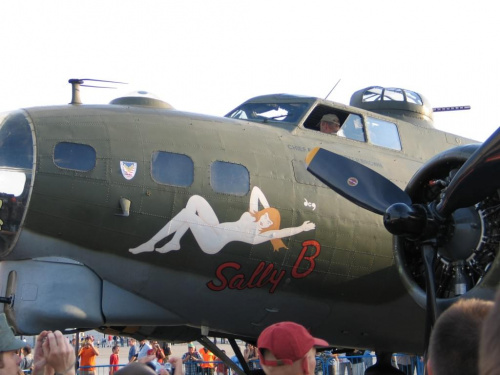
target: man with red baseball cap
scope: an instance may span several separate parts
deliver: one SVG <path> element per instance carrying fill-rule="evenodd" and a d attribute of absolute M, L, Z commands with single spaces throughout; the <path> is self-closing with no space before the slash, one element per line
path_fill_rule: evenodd
<path fill-rule="evenodd" d="M 318 338 L 314 338 L 303 326 L 293 322 L 281 322 L 272 325 L 263 330 L 258 339 L 257 343 L 261 365 L 266 375 L 313 375 L 316 364 L 316 347 L 328 347 L 329 345 L 326 341 Z"/>

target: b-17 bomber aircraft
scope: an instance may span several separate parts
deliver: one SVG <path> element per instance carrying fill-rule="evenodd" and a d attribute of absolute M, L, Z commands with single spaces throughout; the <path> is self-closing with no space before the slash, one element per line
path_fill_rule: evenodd
<path fill-rule="evenodd" d="M 199 340 L 209 345 L 208 335 L 254 342 L 264 327 L 279 321 L 296 321 L 337 348 L 365 348 L 381 352 L 423 353 L 430 319 L 459 298 L 493 298 L 499 282 L 498 252 L 500 212 L 497 171 L 499 138 L 497 133 L 483 144 L 433 128 L 433 110 L 422 95 L 408 90 L 373 86 L 354 93 L 349 106 L 313 97 L 279 94 L 254 97 L 221 117 L 182 112 L 155 98 L 139 93 L 113 100 L 109 105 L 82 105 L 78 93 L 83 80 L 73 79 L 73 101 L 67 105 L 27 108 L 3 114 L 0 118 L 0 241 L 0 289 L 5 313 L 18 334 L 35 334 L 45 329 L 75 330 L 94 329 L 137 338 L 147 337 L 176 342 Z M 324 121 L 340 127 L 336 134 L 322 131 Z"/>

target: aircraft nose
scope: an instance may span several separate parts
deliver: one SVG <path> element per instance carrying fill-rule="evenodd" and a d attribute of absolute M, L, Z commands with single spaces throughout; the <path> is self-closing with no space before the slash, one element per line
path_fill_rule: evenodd
<path fill-rule="evenodd" d="M 22 223 L 29 199 L 34 171 L 34 143 L 32 126 L 25 113 L 20 111 L 0 114 L 0 257 L 8 254 L 14 246 L 16 238 Z"/>

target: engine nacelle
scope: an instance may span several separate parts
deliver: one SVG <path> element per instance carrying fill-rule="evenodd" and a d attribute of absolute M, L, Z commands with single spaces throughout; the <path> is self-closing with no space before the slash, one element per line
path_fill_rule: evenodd
<path fill-rule="evenodd" d="M 436 240 L 438 249 L 436 265 L 434 270 L 437 290 L 438 304 L 443 308 L 454 302 L 459 296 L 491 298 L 497 285 L 488 285 L 488 275 L 495 266 L 499 247 L 498 237 L 500 230 L 496 224 L 500 218 L 500 201 L 498 192 L 474 206 L 458 209 L 441 226 Z M 447 186 L 452 177 L 475 151 L 479 148 L 478 144 L 457 147 L 438 154 L 421 167 L 408 184 L 406 191 L 414 203 L 428 204 L 439 199 L 441 193 Z M 419 241 L 413 241 L 407 238 L 395 236 L 394 241 L 395 260 L 404 284 L 417 303 L 424 308 L 426 304 L 425 283 L 425 271 Z"/>

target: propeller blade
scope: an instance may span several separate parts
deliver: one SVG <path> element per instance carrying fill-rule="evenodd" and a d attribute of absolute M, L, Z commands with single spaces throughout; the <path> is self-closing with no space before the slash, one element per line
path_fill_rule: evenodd
<path fill-rule="evenodd" d="M 436 250 L 432 244 L 427 243 L 422 246 L 422 256 L 424 261 L 425 271 L 426 293 L 427 300 L 426 301 L 426 319 L 425 342 L 425 347 L 428 347 L 431 332 L 435 322 L 439 315 L 436 297 L 436 290 L 434 274 L 434 266 L 436 258 Z"/>
<path fill-rule="evenodd" d="M 468 160 L 459 170 L 444 193 L 443 197 L 436 208 L 438 213 L 442 216 L 447 216 L 457 209 L 471 206 L 481 201 L 500 187 L 500 173 L 498 173 L 500 165 L 500 128 L 498 128 Z"/>
<path fill-rule="evenodd" d="M 340 195 L 361 207 L 378 214 L 383 215 L 388 207 L 395 203 L 403 203 L 411 206 L 411 199 L 405 192 L 386 178 L 374 171 L 357 162 L 326 150 L 318 147 L 310 151 L 306 158 L 307 170 L 310 172 Z"/>

